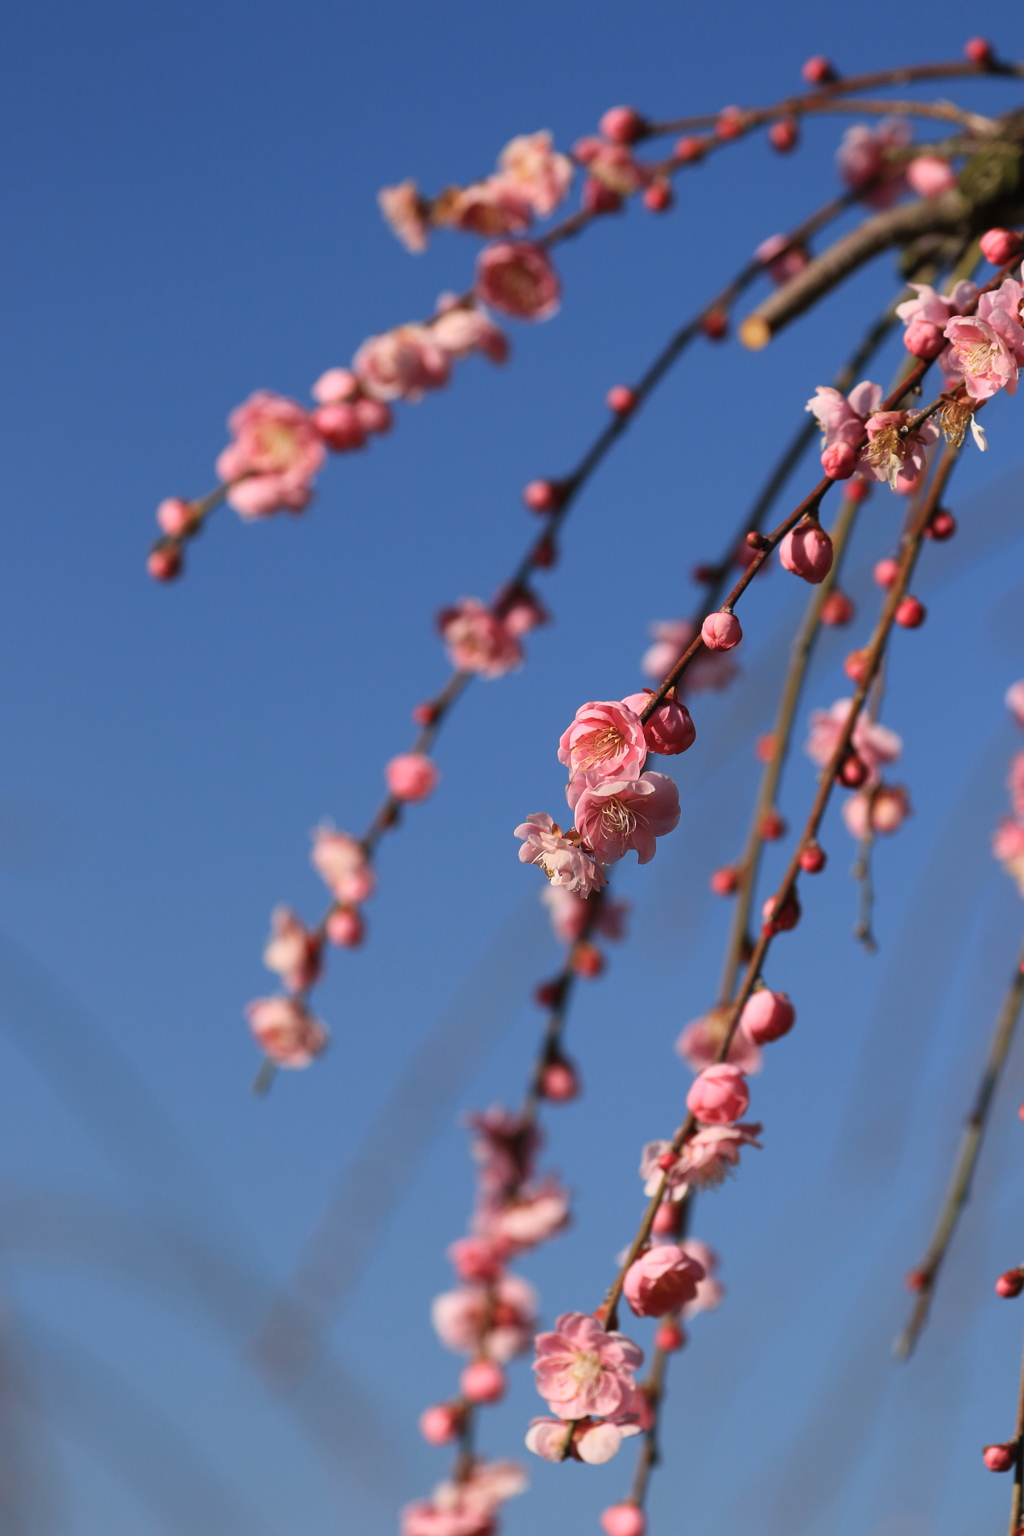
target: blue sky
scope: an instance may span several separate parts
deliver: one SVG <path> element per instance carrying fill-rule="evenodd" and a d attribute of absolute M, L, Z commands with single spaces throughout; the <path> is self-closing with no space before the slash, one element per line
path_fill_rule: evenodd
<path fill-rule="evenodd" d="M 805 4 L 614 5 L 115 5 L 10 12 L 3 65 L 5 506 L 0 603 L 0 1248 L 10 1389 L 0 1424 L 19 1450 L 30 1533 L 390 1533 L 396 1507 L 442 1477 L 446 1458 L 418 1440 L 416 1414 L 455 1382 L 426 1316 L 472 1198 L 460 1111 L 519 1094 L 538 1028 L 528 993 L 557 955 L 509 832 L 527 811 L 560 804 L 556 738 L 580 701 L 633 691 L 649 622 L 690 610 L 690 566 L 718 553 L 816 384 L 825 382 L 894 289 L 892 261 L 881 259 L 763 353 L 695 347 L 581 499 L 543 594 L 554 615 L 519 675 L 471 689 L 438 747 L 442 787 L 384 846 L 365 950 L 335 959 L 319 1000 L 335 1044 L 319 1066 L 254 1102 L 244 1001 L 269 987 L 259 954 L 275 901 L 316 916 L 324 896 L 307 862 L 309 829 L 325 816 L 358 830 L 379 800 L 382 764 L 409 741 L 409 710 L 446 676 L 432 615 L 460 594 L 490 595 L 534 531 L 518 497 L 525 480 L 570 466 L 602 421 L 606 387 L 636 377 L 666 336 L 760 243 L 832 195 L 839 120 L 821 120 L 787 159 L 752 139 L 683 179 L 673 214 L 610 219 L 558 253 L 566 300 L 551 324 L 516 328 L 507 369 L 473 361 L 367 453 L 330 464 L 307 516 L 249 528 L 222 511 L 190 552 L 187 579 L 160 590 L 141 571 L 159 498 L 208 489 L 228 410 L 258 386 L 306 399 L 311 382 L 379 329 L 429 312 L 439 291 L 466 286 L 474 241 L 442 233 L 423 258 L 408 257 L 379 221 L 376 189 L 411 174 L 429 189 L 484 173 L 512 134 L 549 126 L 564 148 L 620 101 L 660 116 L 770 100 L 797 87 L 803 57 L 825 51 L 847 72 L 960 51 L 964 11 L 940 0 L 913 27 Z M 1023 672 L 1020 396 L 988 412 L 989 455 L 967 450 L 951 499 L 962 533 L 921 559 L 927 626 L 896 637 L 884 718 L 902 734 L 915 818 L 877 857 L 879 956 L 853 946 L 852 849 L 834 811 L 826 832 L 832 860 L 772 967 L 800 1014 L 753 1090 L 766 1148 L 699 1211 L 697 1231 L 720 1249 L 729 1298 L 678 1360 L 651 1509 L 654 1528 L 970 1536 L 1004 1517 L 1007 1483 L 983 1471 L 978 1447 L 1011 1431 L 1021 1313 L 992 1295 L 991 1278 L 1019 1258 L 1021 1055 L 1013 1055 L 967 1222 L 919 1359 L 899 1369 L 887 1357 L 904 1305 L 900 1278 L 922 1245 L 1020 931 L 1020 901 L 986 851 L 1015 737 L 1001 694 Z M 696 709 L 698 743 L 677 765 L 684 821 L 649 868 L 622 870 L 632 934 L 575 1009 L 568 1037 L 588 1091 L 551 1119 L 546 1157 L 578 1192 L 575 1227 L 526 1265 L 547 1315 L 596 1303 L 637 1217 L 639 1145 L 675 1127 L 687 1081 L 670 1043 L 712 999 L 728 914 L 705 893 L 708 871 L 737 851 L 757 770 L 752 755 L 804 592 L 777 572 L 749 595 L 741 684 Z M 275 1396 L 252 1367 L 251 1339 L 339 1186 L 358 1266 L 329 1332 L 329 1355 L 295 1395 Z M 627 1480 L 629 1451 L 605 1469 L 531 1467 L 534 1491 L 507 1510 L 506 1531 L 587 1530 Z M 869 624 L 871 562 L 892 547 L 900 508 L 880 495 L 865 508 L 849 563 L 859 625 L 821 648 L 803 713 L 844 693 L 841 656 Z M 523 1364 L 507 1403 L 486 1418 L 484 1450 L 515 1455 L 536 1400 Z M 978 0 L 969 28 L 1024 56 L 1024 28 L 1001 6 Z M 796 753 L 781 808 L 795 822 L 813 789 L 812 767 Z M 1020 93 L 997 82 L 956 91 L 969 105 L 1008 107 Z M 416 1155 L 386 1155 L 395 1102 Z"/>

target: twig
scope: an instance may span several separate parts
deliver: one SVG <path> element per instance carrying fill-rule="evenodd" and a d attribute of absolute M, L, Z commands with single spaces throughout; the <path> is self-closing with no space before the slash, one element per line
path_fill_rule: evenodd
<path fill-rule="evenodd" d="M 939 1213 L 932 1237 L 924 1256 L 913 1272 L 916 1294 L 909 1321 L 893 1345 L 896 1358 L 909 1359 L 927 1322 L 939 1274 L 962 1212 L 968 1201 L 995 1091 L 1002 1073 L 1024 999 L 1024 949 L 1023 945 L 998 1014 L 984 1069 L 976 1091 L 973 1105 L 962 1132 L 949 1185 Z"/>

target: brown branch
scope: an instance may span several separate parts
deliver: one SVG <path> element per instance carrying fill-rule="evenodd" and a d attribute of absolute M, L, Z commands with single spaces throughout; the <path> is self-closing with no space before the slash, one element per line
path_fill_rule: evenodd
<path fill-rule="evenodd" d="M 955 1157 L 952 1175 L 926 1253 L 913 1272 L 916 1294 L 909 1321 L 893 1345 L 896 1358 L 909 1359 L 927 1322 L 939 1274 L 964 1208 L 968 1202 L 994 1095 L 1004 1067 L 1024 999 L 1024 949 L 1023 945 L 996 1020 L 985 1064 Z"/>

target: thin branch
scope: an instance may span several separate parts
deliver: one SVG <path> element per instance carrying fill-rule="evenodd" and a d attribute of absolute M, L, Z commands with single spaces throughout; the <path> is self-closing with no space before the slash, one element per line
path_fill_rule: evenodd
<path fill-rule="evenodd" d="M 1024 950 L 1022 946 L 996 1021 L 985 1064 L 955 1157 L 953 1171 L 928 1248 L 913 1272 L 916 1294 L 909 1321 L 893 1345 L 896 1358 L 909 1359 L 927 1322 L 939 1274 L 961 1215 L 970 1197 L 971 1187 L 990 1113 L 994 1094 L 1000 1080 L 1024 1000 Z"/>

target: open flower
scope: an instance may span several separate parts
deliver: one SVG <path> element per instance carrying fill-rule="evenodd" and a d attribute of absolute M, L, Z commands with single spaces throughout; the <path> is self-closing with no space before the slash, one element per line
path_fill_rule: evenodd
<path fill-rule="evenodd" d="M 267 968 L 280 976 L 284 985 L 289 991 L 300 992 L 311 986 L 319 974 L 321 962 L 321 941 L 317 935 L 309 931 L 292 910 L 283 904 L 274 909 L 272 916 L 272 933 L 264 949 L 263 960 Z"/>
<path fill-rule="evenodd" d="M 557 760 L 568 767 L 570 777 L 587 771 L 597 779 L 636 779 L 641 774 L 647 751 L 644 729 L 637 714 L 625 703 L 616 701 L 587 702 L 578 708 L 573 723 L 561 734 Z"/>
<path fill-rule="evenodd" d="M 858 464 L 861 473 L 868 478 L 887 481 L 892 489 L 905 492 L 913 488 L 926 466 L 926 449 L 937 441 L 940 435 L 938 423 L 932 418 L 915 424 L 913 411 L 884 411 L 875 413 L 864 423 L 869 442 L 861 453 Z"/>
<path fill-rule="evenodd" d="M 383 402 L 399 399 L 415 402 L 428 390 L 441 387 L 448 383 L 450 371 L 450 356 L 437 342 L 430 329 L 422 325 L 409 324 L 367 339 L 355 354 L 352 367 L 364 391 L 373 399 Z"/>
<path fill-rule="evenodd" d="M 703 1125 L 684 1145 L 680 1156 L 678 1168 L 679 1187 L 691 1184 L 698 1189 L 716 1188 L 739 1162 L 741 1149 L 747 1145 L 761 1146 L 757 1139 L 763 1127 L 756 1123 L 735 1123 L 728 1125 Z"/>
<path fill-rule="evenodd" d="M 680 815 L 678 789 L 672 779 L 660 773 L 645 772 L 636 780 L 605 780 L 590 772 L 577 774 L 567 788 L 567 798 L 575 813 L 576 829 L 601 864 L 610 864 L 622 858 L 629 849 L 636 849 L 639 863 L 648 863 L 656 851 L 656 839 L 672 831 L 678 823 Z"/>
<path fill-rule="evenodd" d="M 1011 395 L 1016 392 L 1019 370 L 1024 364 L 1024 328 L 1020 323 L 1020 284 L 1014 281 L 1008 293 L 1002 293 L 1012 281 L 1007 279 L 998 291 L 981 295 L 975 315 L 951 318 L 944 331 L 949 346 L 940 359 L 940 365 L 949 378 L 962 381 L 972 400 L 986 400 L 1003 388 Z"/>
<path fill-rule="evenodd" d="M 496 236 L 523 233 L 532 222 L 532 207 L 522 189 L 511 179 L 499 175 L 489 177 L 441 198 L 435 206 L 434 221 L 491 238 Z"/>
<path fill-rule="evenodd" d="M 902 741 L 898 734 L 870 718 L 862 710 L 854 726 L 851 743 L 853 749 L 870 771 L 866 787 L 874 787 L 878 782 L 878 770 L 882 765 L 895 762 L 902 752 Z M 810 733 L 804 749 L 819 767 L 826 767 L 833 756 L 852 708 L 853 699 L 839 699 L 827 710 L 812 711 Z"/>
<path fill-rule="evenodd" d="M 499 155 L 498 166 L 502 178 L 517 188 L 539 218 L 547 218 L 567 195 L 574 175 L 574 165 L 569 157 L 553 149 L 551 133 L 544 129 L 533 134 L 514 137 Z"/>
<path fill-rule="evenodd" d="M 474 351 L 481 352 L 497 365 L 506 362 L 510 353 L 510 345 L 506 335 L 480 305 L 466 306 L 452 295 L 444 294 L 438 300 L 438 313 L 429 327 L 434 342 L 453 358 L 462 359 Z"/>
<path fill-rule="evenodd" d="M 506 1364 L 527 1348 L 536 1323 L 537 1297 L 534 1288 L 521 1276 L 508 1274 L 499 1278 L 492 1286 L 468 1284 L 438 1295 L 432 1304 L 431 1319 L 441 1343 L 454 1352 L 474 1356 L 482 1351 L 499 1364 Z"/>
<path fill-rule="evenodd" d="M 267 1057 L 278 1066 L 289 1069 L 306 1068 L 326 1047 L 329 1037 L 326 1027 L 293 998 L 280 996 L 253 1000 L 247 1005 L 245 1011 L 253 1036 Z"/>
<path fill-rule="evenodd" d="M 535 1340 L 537 1390 L 554 1414 L 563 1419 L 579 1419 L 590 1414 L 610 1418 L 630 1408 L 637 1391 L 633 1373 L 643 1363 L 643 1351 L 622 1333 L 606 1331 L 593 1316 L 576 1312 L 561 1315 L 556 1321 L 554 1331 L 538 1334 Z"/>
<path fill-rule="evenodd" d="M 224 482 L 233 482 L 227 494 L 228 503 L 245 518 L 265 517 L 279 510 L 302 511 L 312 496 L 312 482 L 325 457 L 323 442 L 309 413 L 296 403 L 269 391 L 257 391 L 231 413 L 227 421 L 234 440 L 221 452 L 216 463 L 217 474 Z"/>
<path fill-rule="evenodd" d="M 385 220 L 393 232 L 411 253 L 420 253 L 426 249 L 427 239 L 429 206 L 420 195 L 415 180 L 408 179 L 397 185 L 383 188 L 378 194 L 378 203 Z"/>
<path fill-rule="evenodd" d="M 438 624 L 452 667 L 493 680 L 520 666 L 524 657 L 517 639 L 509 633 L 504 623 L 484 603 L 474 598 L 464 598 L 438 616 Z"/>
<path fill-rule="evenodd" d="M 337 901 L 345 903 L 360 903 L 371 895 L 375 886 L 375 876 L 362 844 L 348 833 L 336 831 L 333 827 L 323 824 L 313 831 L 313 848 L 311 854 L 311 863 Z"/>
<path fill-rule="evenodd" d="M 711 1008 L 704 1016 L 694 1020 L 683 1029 L 676 1041 L 675 1050 L 695 1073 L 716 1062 L 733 1011 L 728 1005 Z M 745 1073 L 757 1073 L 762 1067 L 762 1052 L 746 1033 L 741 1024 L 734 1035 L 726 1058 L 727 1062 Z"/>
<path fill-rule="evenodd" d="M 571 830 L 564 835 L 560 826 L 546 813 L 534 813 L 528 820 L 515 828 L 514 835 L 524 841 L 519 853 L 520 861 L 537 865 L 542 868 L 552 884 L 576 892 L 585 899 L 608 882 L 602 867 L 580 845 L 580 835 Z"/>
<path fill-rule="evenodd" d="M 557 312 L 560 300 L 560 281 L 545 248 L 540 245 L 523 241 L 508 241 L 492 244 L 483 250 L 477 260 L 476 289 L 482 301 L 502 313 L 524 320 L 545 320 Z"/>

